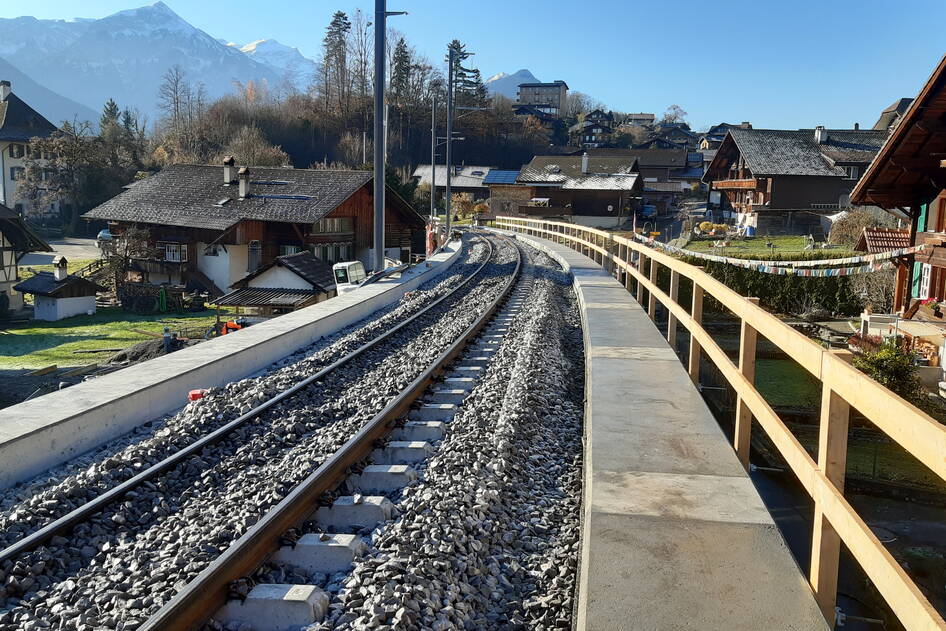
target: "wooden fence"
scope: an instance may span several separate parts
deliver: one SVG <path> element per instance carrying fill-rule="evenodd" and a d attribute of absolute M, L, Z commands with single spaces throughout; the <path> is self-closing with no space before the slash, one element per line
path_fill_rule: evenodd
<path fill-rule="evenodd" d="M 699 268 L 625 237 L 573 224 L 498 216 L 495 226 L 565 244 L 593 259 L 632 290 L 636 284 L 636 297 L 654 320 L 657 300 L 668 312 L 668 340 L 674 348 L 679 324 L 690 332 L 691 342 L 686 362 L 691 379 L 698 384 L 701 353 L 714 363 L 737 394 L 734 447 L 742 464 L 748 468 L 750 431 L 753 419 L 761 426 L 814 502 L 815 510 L 809 580 L 819 605 L 827 620 L 834 624 L 840 545 L 844 543 L 906 630 L 946 630 L 946 622 L 845 498 L 843 492 L 850 410 L 854 408 L 935 473 L 946 481 L 946 427 L 853 367 L 839 351 L 827 350 L 760 307 L 756 299 L 743 297 Z M 754 386 L 757 335 L 763 335 L 822 383 L 822 398 L 817 462 L 811 457 Z M 702 326 L 703 297 L 709 294 L 742 321 L 738 364 L 729 358 Z M 682 277 L 692 282 L 692 303 L 688 309 L 677 300 Z M 670 270 L 669 295 L 656 285 L 660 267 Z"/>

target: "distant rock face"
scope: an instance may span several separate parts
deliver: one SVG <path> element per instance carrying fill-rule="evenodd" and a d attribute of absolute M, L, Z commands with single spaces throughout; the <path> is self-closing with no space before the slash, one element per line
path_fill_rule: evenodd
<path fill-rule="evenodd" d="M 491 95 L 502 95 L 512 100 L 516 99 L 519 84 L 524 83 L 539 82 L 539 79 L 534 76 L 528 69 L 521 69 L 512 74 L 501 72 L 489 78 L 485 83 L 486 86 Z"/>
<path fill-rule="evenodd" d="M 283 54 L 282 66 L 272 66 L 262 61 L 263 57 L 226 44 L 190 25 L 161 1 L 147 6 L 119 12 L 101 19 L 89 20 L 40 20 L 30 17 L 0 20 L 0 57 L 50 90 L 98 112 L 107 99 L 113 98 L 123 107 L 134 107 L 153 120 L 157 115 L 157 92 L 164 73 L 174 65 L 181 65 L 191 83 L 203 83 L 208 96 L 212 98 L 231 92 L 236 83 L 265 82 L 274 90 L 285 86 L 286 68 L 292 65 Z M 47 107 L 42 101 L 32 105 L 41 111 Z"/>
<path fill-rule="evenodd" d="M 20 71 L 0 57 L 0 78 L 11 82 L 11 86 L 14 93 L 48 120 L 59 127 L 63 121 L 89 121 L 94 124 L 98 122 L 99 114 L 90 108 L 73 100 L 56 93 L 42 86 Z"/>
<path fill-rule="evenodd" d="M 319 70 L 319 65 L 314 61 L 303 56 L 297 48 L 285 45 L 273 39 L 261 39 L 242 46 L 230 43 L 230 46 L 236 48 L 256 61 L 266 65 L 282 73 L 283 80 L 289 82 L 292 86 L 301 91 L 307 90 L 315 79 Z"/>

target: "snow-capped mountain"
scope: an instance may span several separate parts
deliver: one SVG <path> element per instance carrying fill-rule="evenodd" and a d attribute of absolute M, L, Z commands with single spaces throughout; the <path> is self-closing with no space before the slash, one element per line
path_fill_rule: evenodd
<path fill-rule="evenodd" d="M 284 79 L 297 89 L 303 91 L 308 89 L 318 73 L 319 65 L 314 61 L 303 56 L 297 48 L 285 45 L 273 39 L 259 39 L 243 46 L 231 43 L 230 46 L 235 47 L 256 61 L 264 64 L 281 72 Z"/>
<path fill-rule="evenodd" d="M 157 116 L 157 95 L 164 73 L 173 66 L 181 65 L 189 81 L 204 84 L 208 97 L 217 97 L 232 91 L 237 82 L 264 81 L 275 88 L 283 81 L 284 71 L 261 62 L 236 48 L 222 43 L 184 20 L 160 0 L 152 5 L 126 10 L 97 20 L 38 20 L 34 18 L 0 19 L 0 57 L 53 91 L 99 112 L 106 99 L 113 98 L 123 107 L 135 107 L 152 119 Z M 41 111 L 43 103 L 33 103 Z"/>
<path fill-rule="evenodd" d="M 512 74 L 501 72 L 493 76 L 486 80 L 485 85 L 491 95 L 501 95 L 513 100 L 517 98 L 518 85 L 522 83 L 540 82 L 528 69 L 521 69 Z"/>

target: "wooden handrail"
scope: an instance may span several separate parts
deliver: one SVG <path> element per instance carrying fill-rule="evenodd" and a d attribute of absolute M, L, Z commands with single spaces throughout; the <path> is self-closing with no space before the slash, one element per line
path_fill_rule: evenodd
<path fill-rule="evenodd" d="M 588 254 L 614 275 L 626 274 L 625 286 L 630 293 L 632 277 L 638 285 L 637 299 L 654 319 L 656 300 L 667 310 L 671 327 L 683 326 L 691 333 L 690 376 L 699 383 L 699 356 L 704 353 L 736 391 L 740 421 L 735 446 L 744 465 L 748 464 L 746 440 L 750 420 L 758 421 L 816 506 L 809 581 L 826 619 L 834 625 L 839 550 L 843 542 L 907 630 L 946 630 L 946 622 L 843 496 L 843 472 L 846 459 L 848 414 L 852 407 L 940 477 L 946 481 L 946 427 L 916 407 L 760 307 L 755 300 L 743 297 L 698 267 L 689 264 L 635 240 L 576 224 L 497 216 L 496 226 L 545 237 Z M 819 461 L 815 461 L 756 389 L 748 363 L 754 362 L 755 336 L 764 336 L 820 381 L 824 390 Z M 735 364 L 702 326 L 702 295 L 708 294 L 741 320 L 743 332 L 740 338 L 740 365 Z M 680 276 L 693 282 L 693 306 L 689 312 L 677 299 Z M 671 296 L 656 284 L 658 265 L 671 270 Z M 651 268 L 646 270 L 644 261 L 649 259 Z M 631 262 L 635 252 L 639 262 Z M 604 249 L 599 243 L 613 245 Z"/>

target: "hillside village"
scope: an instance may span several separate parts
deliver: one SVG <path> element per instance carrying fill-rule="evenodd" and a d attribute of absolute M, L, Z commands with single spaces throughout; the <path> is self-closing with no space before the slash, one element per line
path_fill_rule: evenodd
<path fill-rule="evenodd" d="M 339 289 L 325 280 L 335 264 L 357 260 L 371 270 L 372 143 L 367 14 L 336 12 L 326 29 L 319 63 L 272 39 L 240 45 L 199 32 L 161 1 L 94 21 L 0 20 L 7 51 L 0 61 L 18 65 L 0 85 L 4 115 L 0 129 L 0 199 L 12 221 L 5 242 L 20 244 L 5 268 L 4 310 L 13 321 L 59 318 L 118 308 L 143 313 L 160 303 L 162 311 L 216 307 L 216 329 L 233 313 L 269 318 L 335 296 Z M 483 79 L 478 69 L 464 65 L 472 53 L 459 39 L 448 45 L 453 64 L 452 165 L 446 165 L 446 83 L 443 71 L 399 36 L 392 44 L 388 120 L 385 257 L 413 263 L 427 251 L 425 228 L 433 220 L 489 222 L 505 215 L 559 221 L 624 233 L 637 231 L 691 252 L 748 257 L 763 243 L 767 258 L 842 257 L 912 247 L 924 226 L 915 224 L 916 214 L 851 194 L 911 106 L 912 98 L 896 95 L 871 126 L 829 130 L 814 120 L 808 129 L 759 129 L 749 121 L 721 122 L 696 131 L 687 123 L 688 113 L 676 103 L 660 113 L 612 109 L 569 87 L 568 77 L 541 82 L 527 69 Z M 825 292 L 787 288 L 768 306 L 791 317 L 843 318 L 865 313 L 903 313 L 907 321 L 937 321 L 925 303 L 942 293 L 937 268 L 904 259 L 878 273 L 822 282 Z M 66 95 L 87 70 L 78 64 L 63 76 L 47 72 L 44 60 L 81 48 L 88 57 L 88 37 L 111 37 L 119 27 L 138 34 L 108 53 L 154 47 L 169 52 L 147 70 L 155 85 L 132 93 L 115 83 L 96 86 L 86 81 L 81 106 L 38 87 L 30 72 Z M 66 236 L 98 237 L 93 251 L 63 268 L 72 273 L 55 285 L 52 255 L 38 269 L 18 263 L 27 252 L 56 251 L 48 242 Z M 244 80 L 228 87 L 190 75 L 185 65 L 211 53 Z M 260 271 L 304 255 L 310 273 L 268 288 Z M 930 367 L 940 365 L 941 351 L 927 346 L 931 336 L 916 334 Z M 866 321 L 856 335 L 887 334 Z M 104 101 L 100 115 L 89 116 L 95 98 Z M 40 315 L 39 303 L 62 305 Z M 845 332 L 825 329 L 824 336 L 846 337 Z M 71 105 L 72 119 L 56 119 Z M 28 55 L 27 37 L 39 43 Z"/>
<path fill-rule="evenodd" d="M 375 0 L 374 7 L 289 1 L 268 6 L 164 0 L 119 10 L 90 0 L 89 17 L 32 17 L 0 8 L 0 631 L 200 631 L 702 630 L 946 631 L 946 61 L 905 28 L 916 16 L 855 14 L 867 24 L 890 20 L 890 46 L 880 53 L 852 40 L 824 41 L 813 69 L 799 15 L 813 34 L 851 29 L 843 5 L 754 6 L 738 18 L 744 40 L 719 38 L 718 7 L 684 2 L 685 29 L 653 22 L 654 7 L 602 0 L 586 11 L 556 0 L 537 9 Z M 699 51 L 722 41 L 732 48 L 730 62 Z"/>

